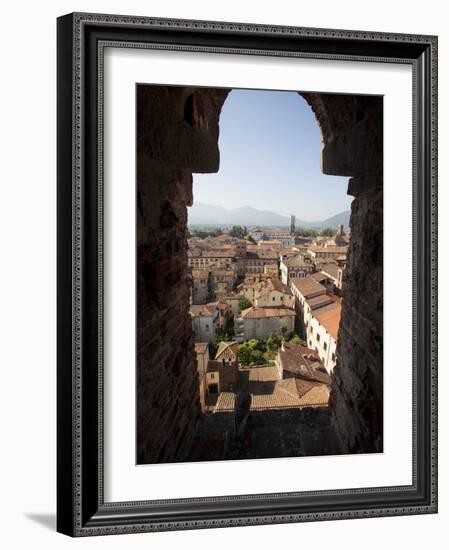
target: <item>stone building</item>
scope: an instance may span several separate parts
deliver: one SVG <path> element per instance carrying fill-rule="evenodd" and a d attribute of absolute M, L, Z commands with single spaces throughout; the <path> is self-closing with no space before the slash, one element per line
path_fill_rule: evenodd
<path fill-rule="evenodd" d="M 243 257 L 246 255 L 247 249 L 247 241 L 243 239 L 235 239 L 234 243 L 233 244 L 235 257 Z"/>
<path fill-rule="evenodd" d="M 226 269 L 215 268 L 211 268 L 210 273 L 210 277 L 212 292 L 216 298 L 220 298 L 224 296 L 233 290 L 237 277 L 236 267 L 233 266 Z"/>
<path fill-rule="evenodd" d="M 188 265 L 194 270 L 201 270 L 214 268 L 219 269 L 229 269 L 236 263 L 235 252 L 232 247 L 228 248 L 225 245 L 219 248 L 209 249 L 202 249 L 196 248 L 188 250 Z"/>
<path fill-rule="evenodd" d="M 314 272 L 314 266 L 311 262 L 307 260 L 303 254 L 297 254 L 292 256 L 283 256 L 280 262 L 280 270 L 282 283 L 286 285 L 290 284 L 291 280 L 293 279 L 305 277 Z"/>
<path fill-rule="evenodd" d="M 290 288 L 291 288 L 292 292 L 296 299 L 296 304 L 300 306 L 302 312 L 304 309 L 304 305 L 306 300 L 308 299 L 326 295 L 326 288 L 316 280 L 316 274 L 312 274 L 314 275 L 303 278 L 299 278 L 296 280 L 292 281 Z"/>
<path fill-rule="evenodd" d="M 224 342 L 220 342 L 220 343 L 215 356 L 215 361 L 221 361 L 220 376 L 220 385 L 221 391 L 236 391 L 239 382 L 238 361 L 238 351 L 239 345 L 236 341 Z"/>
<path fill-rule="evenodd" d="M 206 304 L 210 297 L 211 293 L 211 287 L 210 272 L 207 270 L 192 270 L 192 304 Z"/>
<path fill-rule="evenodd" d="M 312 309 L 318 307 L 331 303 L 333 301 L 328 295 L 324 284 L 325 280 L 319 283 L 316 279 L 317 274 L 303 278 L 299 278 L 291 282 L 291 289 L 295 299 L 295 307 L 297 314 L 297 323 L 300 334 L 305 338 L 307 335 L 307 328 L 309 325 Z"/>
<path fill-rule="evenodd" d="M 207 342 L 199 342 L 195 344 L 195 350 L 197 361 L 197 367 L 199 386 L 199 395 L 201 410 L 204 413 L 206 405 L 207 385 L 207 378 L 206 380 L 207 367 L 210 359 L 209 356 L 209 346 Z"/>
<path fill-rule="evenodd" d="M 281 242 L 282 246 L 292 246 L 295 242 L 295 238 L 294 234 L 289 231 L 275 230 L 265 230 L 265 236 L 267 240 L 276 240 Z"/>
<path fill-rule="evenodd" d="M 290 378 L 299 378 L 313 382 L 321 383 L 330 386 L 331 382 L 331 378 L 324 366 L 316 350 L 297 344 L 292 344 L 288 342 L 282 342 L 281 346 L 276 357 L 276 365 L 281 379 Z"/>
<path fill-rule="evenodd" d="M 326 369 L 330 373 L 335 369 L 337 357 L 336 354 L 339 328 L 341 316 L 341 303 L 335 300 L 333 303 L 325 305 L 314 310 L 312 310 L 307 328 L 307 344 L 310 348 L 315 349 Z"/>
<path fill-rule="evenodd" d="M 207 391 L 207 395 L 212 396 L 218 395 L 224 392 L 235 392 L 237 389 L 239 378 L 237 363 L 223 358 L 223 359 L 210 360 L 208 364 L 206 376 Z"/>
<path fill-rule="evenodd" d="M 210 360 L 208 364 L 206 375 L 207 396 L 217 396 L 221 393 L 220 380 L 220 375 L 221 361 Z"/>
<path fill-rule="evenodd" d="M 343 256 L 347 254 L 347 247 L 331 246 L 326 246 L 312 245 L 308 247 L 308 252 L 313 260 L 330 260 L 334 259 L 339 256 Z"/>
<path fill-rule="evenodd" d="M 223 299 L 226 303 L 227 304 L 229 313 L 235 317 L 239 314 L 239 305 L 240 301 L 243 297 L 244 296 L 239 293 L 237 294 L 229 294 L 223 297 Z"/>
<path fill-rule="evenodd" d="M 291 289 L 277 278 L 269 277 L 259 282 L 243 285 L 242 293 L 246 299 L 256 306 L 261 307 L 281 307 L 283 306 L 294 309 L 295 301 Z"/>
<path fill-rule="evenodd" d="M 237 262 L 239 273 L 264 273 L 264 269 L 267 267 L 273 269 L 278 269 L 278 253 L 270 249 L 268 250 L 247 251 L 245 257 L 237 259 Z"/>
<path fill-rule="evenodd" d="M 272 266 L 266 265 L 264 266 L 263 275 L 264 275 L 268 277 L 277 278 L 278 278 L 279 274 L 279 270 L 277 266 L 271 265 Z"/>
<path fill-rule="evenodd" d="M 251 230 L 250 229 L 249 234 L 253 240 L 257 242 L 263 239 L 264 237 L 264 232 L 261 230 Z"/>
<path fill-rule="evenodd" d="M 285 307 L 261 307 L 253 306 L 242 311 L 240 319 L 236 321 L 237 326 L 242 327 L 245 340 L 252 339 L 265 339 L 274 332 L 287 336 L 293 333 L 294 329 L 296 315 L 295 310 Z"/>
<path fill-rule="evenodd" d="M 278 239 L 268 239 L 266 240 L 259 240 L 257 244 L 260 250 L 268 250 L 275 251 L 279 250 L 283 245 L 284 247 L 282 240 Z"/>
<path fill-rule="evenodd" d="M 220 328 L 220 312 L 217 306 L 217 303 L 211 303 L 203 305 L 190 305 L 190 312 L 195 342 L 212 342 L 214 339 L 218 329 Z"/>
<path fill-rule="evenodd" d="M 316 281 L 314 277 L 296 280 L 292 284 L 292 291 L 296 298 L 296 302 L 300 332 L 305 339 L 309 348 L 316 350 L 327 371 L 331 373 L 336 364 L 336 349 L 341 312 L 341 303 L 338 297 L 327 292 L 324 286 Z"/>
<path fill-rule="evenodd" d="M 340 294 L 342 289 L 343 274 L 344 268 L 339 266 L 335 263 L 328 263 L 321 268 L 321 272 L 326 278 L 326 285 L 329 290 L 336 293 L 336 294 Z"/>
<path fill-rule="evenodd" d="M 350 236 L 344 231 L 344 227 L 342 223 L 341 225 L 340 223 L 338 231 L 334 237 L 335 245 L 339 247 L 345 247 L 349 246 L 350 242 Z"/>

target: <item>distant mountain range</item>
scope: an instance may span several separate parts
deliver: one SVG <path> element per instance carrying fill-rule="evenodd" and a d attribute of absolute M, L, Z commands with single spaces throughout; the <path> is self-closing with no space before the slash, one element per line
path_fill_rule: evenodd
<path fill-rule="evenodd" d="M 228 209 L 220 206 L 196 203 L 188 210 L 188 226 L 219 226 L 223 227 L 235 225 L 239 225 L 251 227 L 255 226 L 266 227 L 289 227 L 289 217 L 269 211 L 263 211 L 247 206 L 234 209 Z M 333 216 L 325 220 L 317 221 L 307 221 L 296 219 L 295 224 L 297 228 L 316 229 L 327 227 L 338 227 L 341 223 L 345 227 L 349 227 L 349 223 L 350 211 L 344 211 Z"/>

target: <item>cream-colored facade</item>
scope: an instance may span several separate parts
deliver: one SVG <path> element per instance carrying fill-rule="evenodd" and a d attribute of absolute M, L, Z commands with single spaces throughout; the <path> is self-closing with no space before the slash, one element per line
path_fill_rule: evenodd
<path fill-rule="evenodd" d="M 322 362 L 328 373 L 331 373 L 335 367 L 336 363 L 336 349 L 337 341 L 328 331 L 325 326 L 320 323 L 318 319 L 314 317 L 312 313 L 309 318 L 307 329 L 307 346 L 312 349 L 316 350 Z"/>
<path fill-rule="evenodd" d="M 274 278 L 270 278 L 266 280 L 255 284 L 244 286 L 243 291 L 244 297 L 257 307 L 283 307 L 294 308 L 295 303 L 295 299 L 290 289 L 286 285 L 282 285 L 278 279 Z"/>
<path fill-rule="evenodd" d="M 286 308 L 250 308 L 243 311 L 240 320 L 243 330 L 243 335 L 245 340 L 256 338 L 257 339 L 265 339 L 273 333 L 278 333 L 287 336 L 293 333 L 296 314 L 294 310 Z"/>

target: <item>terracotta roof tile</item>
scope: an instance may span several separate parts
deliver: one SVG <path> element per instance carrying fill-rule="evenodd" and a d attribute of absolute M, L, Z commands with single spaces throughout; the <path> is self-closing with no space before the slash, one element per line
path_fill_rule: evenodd
<path fill-rule="evenodd" d="M 333 278 L 336 279 L 338 278 L 338 272 L 339 268 L 336 264 L 332 263 L 328 263 L 321 267 L 321 272 L 327 274 Z"/>
<path fill-rule="evenodd" d="M 299 278 L 292 280 L 291 285 L 300 293 L 306 298 L 315 296 L 321 294 L 325 294 L 327 290 L 312 277 L 308 276 L 309 277 Z"/>
<path fill-rule="evenodd" d="M 340 322 L 341 314 L 341 302 L 334 302 L 334 307 L 329 307 L 323 310 L 319 309 L 312 314 L 319 322 L 336 341 L 338 337 L 338 331 Z"/>
<path fill-rule="evenodd" d="M 238 351 L 239 346 L 237 342 L 226 342 L 222 341 L 220 343 L 215 356 L 215 359 L 225 359 L 235 361 L 237 357 Z"/>
<path fill-rule="evenodd" d="M 329 374 L 325 371 L 324 367 L 315 351 L 303 346 L 295 344 L 284 343 L 277 355 L 283 370 L 303 379 L 310 380 L 326 384 L 330 384 L 331 380 Z"/>
<path fill-rule="evenodd" d="M 200 305 L 194 304 L 190 305 L 190 311 L 191 315 L 195 316 L 204 316 L 208 317 L 213 316 L 217 308 L 217 302 L 213 302 L 215 303 L 204 304 L 206 305 Z"/>
<path fill-rule="evenodd" d="M 296 314 L 295 310 L 289 308 L 283 307 L 273 308 L 253 306 L 242 311 L 241 316 L 242 318 L 253 319 L 261 318 L 278 317 L 288 317 L 295 316 Z"/>
<path fill-rule="evenodd" d="M 264 280 L 253 285 L 256 290 L 261 293 L 265 291 L 270 291 L 275 290 L 285 294 L 292 295 L 291 289 L 286 285 L 281 282 L 278 278 L 273 277 L 269 277 Z"/>

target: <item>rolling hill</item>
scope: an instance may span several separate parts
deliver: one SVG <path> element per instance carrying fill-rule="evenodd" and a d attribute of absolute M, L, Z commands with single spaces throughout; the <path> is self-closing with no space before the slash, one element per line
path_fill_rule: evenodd
<path fill-rule="evenodd" d="M 226 226 L 239 225 L 267 227 L 288 227 L 290 218 L 270 211 L 259 210 L 249 206 L 245 206 L 234 209 L 228 209 L 220 206 L 197 203 L 188 209 L 188 226 Z M 349 221 L 350 211 L 344 211 L 324 220 L 318 221 L 307 221 L 296 219 L 296 227 L 315 229 L 327 227 L 338 227 L 342 222 L 345 227 L 349 227 Z"/>

